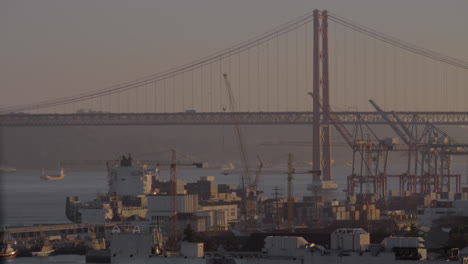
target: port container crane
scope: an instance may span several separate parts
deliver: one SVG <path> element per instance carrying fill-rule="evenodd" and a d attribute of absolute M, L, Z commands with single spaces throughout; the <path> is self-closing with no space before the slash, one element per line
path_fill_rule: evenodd
<path fill-rule="evenodd" d="M 353 152 L 352 172 L 351 176 L 348 176 L 348 196 L 353 195 L 355 183 L 360 183 L 361 194 L 363 191 L 363 182 L 374 184 L 374 193 L 381 198 L 385 199 L 387 187 L 387 167 L 388 151 L 395 149 L 393 143 L 388 144 L 384 141 L 380 140 L 368 125 L 365 126 L 369 132 L 367 139 L 364 135 L 364 129 L 361 123 L 357 123 L 352 133 L 348 130 L 335 114 L 331 107 L 328 105 L 328 111 L 323 111 L 339 133 L 344 139 Z M 356 163 L 359 163 L 359 175 L 356 175 Z M 318 102 L 319 107 L 322 111 L 323 109 L 322 103 Z M 312 97 L 315 101 L 315 97 L 313 93 L 307 93 Z M 359 161 L 355 160 L 358 153 Z M 374 137 L 371 140 L 370 136 Z M 360 138 L 357 137 L 359 133 Z"/>
<path fill-rule="evenodd" d="M 450 191 L 451 186 L 450 179 L 455 177 L 456 181 L 456 190 L 459 191 L 461 187 L 460 175 L 451 175 L 451 165 L 452 155 L 468 155 L 468 144 L 461 144 L 457 142 L 444 131 L 428 122 L 420 132 L 417 128 L 411 130 L 394 112 L 388 113 L 382 110 L 373 100 L 368 100 L 371 104 L 387 123 L 403 141 L 409 148 L 408 168 L 406 174 L 411 175 L 412 151 L 415 155 L 414 166 L 414 173 L 412 176 L 416 177 L 418 173 L 418 168 L 420 171 L 420 192 L 425 193 L 430 192 L 431 188 L 435 192 L 445 190 Z M 416 186 L 407 187 L 415 192 Z M 415 181 L 412 185 L 416 185 Z M 402 175 L 403 179 L 406 176 Z"/>

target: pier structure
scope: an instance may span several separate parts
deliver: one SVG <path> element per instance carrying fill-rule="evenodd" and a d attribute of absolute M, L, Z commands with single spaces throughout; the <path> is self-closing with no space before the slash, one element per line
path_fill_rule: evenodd
<path fill-rule="evenodd" d="M 48 239 L 52 240 L 57 239 L 67 239 L 67 237 L 72 240 L 77 238 L 77 236 L 83 236 L 80 238 L 84 240 L 84 236 L 87 236 L 89 230 L 93 229 L 95 233 L 104 235 L 106 231 L 109 231 L 118 223 L 114 222 L 102 223 L 93 224 L 89 223 L 73 224 L 44 225 L 24 227 L 19 227 L 7 228 L 4 232 L 3 239 L 7 241 L 15 241 L 20 244 L 30 241 L 38 241 L 44 239 Z"/>

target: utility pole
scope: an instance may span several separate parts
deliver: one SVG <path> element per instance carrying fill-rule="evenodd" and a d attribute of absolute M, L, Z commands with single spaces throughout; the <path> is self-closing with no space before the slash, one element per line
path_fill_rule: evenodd
<path fill-rule="evenodd" d="M 289 152 L 288 157 L 288 179 L 287 177 L 288 184 L 287 188 L 288 186 L 287 195 L 288 195 L 287 199 L 288 209 L 287 207 L 288 212 L 288 216 L 287 220 L 289 229 L 292 230 L 294 219 L 294 207 L 293 186 L 292 182 L 293 178 L 293 174 L 295 173 L 295 170 L 293 166 L 293 154 Z"/>
<path fill-rule="evenodd" d="M 170 176 L 170 194 L 171 198 L 170 202 L 171 206 L 171 214 L 170 229 L 171 227 L 170 247 L 171 251 L 177 251 L 178 246 L 177 243 L 177 206 L 177 179 L 176 162 L 177 164 L 176 157 L 176 151 L 171 149 L 171 153 Z"/>
<path fill-rule="evenodd" d="M 280 227 L 280 218 L 279 201 L 279 195 L 283 195 L 280 192 L 283 190 L 277 186 L 276 185 L 273 189 L 274 193 L 273 194 L 275 197 L 276 213 L 275 217 L 275 221 L 276 229 L 278 230 Z"/>

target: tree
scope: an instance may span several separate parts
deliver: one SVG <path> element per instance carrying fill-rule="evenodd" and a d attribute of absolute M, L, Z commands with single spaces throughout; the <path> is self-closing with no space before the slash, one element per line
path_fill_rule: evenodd
<path fill-rule="evenodd" d="M 449 235 L 448 246 L 450 247 L 463 248 L 468 246 L 468 226 L 456 226 L 458 227 L 454 227 L 450 230 Z"/>
<path fill-rule="evenodd" d="M 196 241 L 197 239 L 198 241 L 196 232 L 192 229 L 190 224 L 188 224 L 186 228 L 184 230 L 184 239 L 182 240 L 189 242 L 198 242 Z"/>

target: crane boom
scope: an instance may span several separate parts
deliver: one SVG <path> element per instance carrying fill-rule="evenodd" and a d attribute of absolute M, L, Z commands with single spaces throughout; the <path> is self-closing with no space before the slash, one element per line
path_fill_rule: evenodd
<path fill-rule="evenodd" d="M 224 79 L 230 106 L 231 113 L 231 117 L 234 123 L 235 134 L 238 142 L 239 153 L 240 153 L 243 172 L 241 176 L 242 200 L 242 211 L 243 217 L 242 217 L 245 222 L 245 229 L 248 231 L 253 231 L 255 228 L 255 207 L 254 203 L 256 188 L 256 182 L 252 183 L 250 178 L 250 174 L 248 166 L 248 158 L 246 149 L 244 144 L 244 140 L 240 125 L 239 119 L 235 113 L 236 112 L 235 101 L 232 91 L 231 85 L 228 79 L 227 74 L 223 74 Z"/>
<path fill-rule="evenodd" d="M 231 85 L 228 79 L 227 74 L 223 74 L 227 91 L 231 113 L 231 118 L 233 119 L 234 123 L 236 137 L 238 142 L 238 146 L 241 157 L 241 165 L 244 172 L 243 176 L 247 179 L 247 183 L 244 182 L 241 184 L 246 185 L 244 184 L 250 185 L 250 175 L 248 165 L 248 158 L 244 143 L 243 136 L 240 126 L 240 123 L 237 115 L 235 115 L 236 111 L 235 100 L 232 91 Z"/>
<path fill-rule="evenodd" d="M 330 106 L 328 106 L 328 111 L 324 111 L 322 112 L 326 113 L 327 117 L 335 127 L 340 134 L 345 140 L 348 145 L 353 149 L 355 149 L 355 143 L 352 135 L 346 127 L 339 121 L 339 119 L 334 113 Z M 321 110 L 322 109 L 323 111 L 323 105 L 319 102 L 318 104 Z M 307 93 L 311 96 L 315 99 L 313 93 Z"/>
<path fill-rule="evenodd" d="M 409 135 L 410 134 L 405 134 L 389 117 L 386 112 L 383 111 L 373 100 L 369 100 L 369 101 L 374 108 L 375 108 L 377 112 L 379 112 L 383 119 L 384 119 L 403 141 L 405 144 L 410 145 L 412 144 L 412 140 Z"/>

